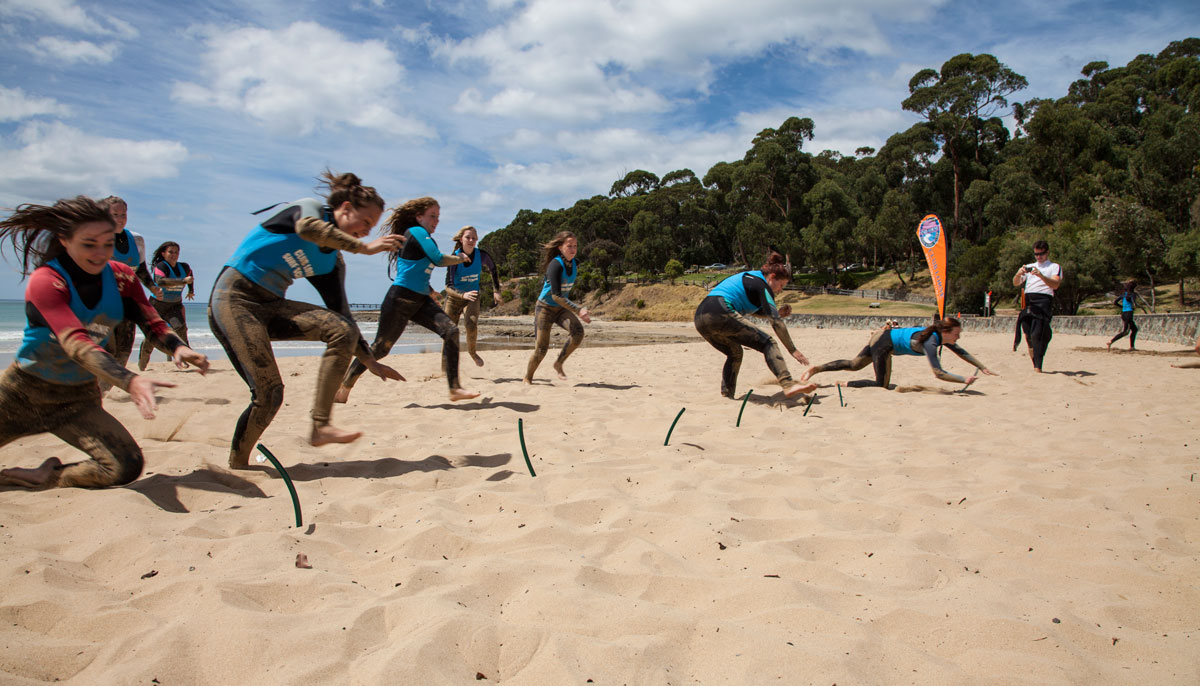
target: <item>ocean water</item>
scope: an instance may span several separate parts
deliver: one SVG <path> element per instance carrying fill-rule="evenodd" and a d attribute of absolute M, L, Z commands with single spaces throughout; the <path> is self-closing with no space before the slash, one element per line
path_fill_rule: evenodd
<path fill-rule="evenodd" d="M 21 342 L 26 322 L 24 300 L 0 300 L 0 365 L 6 367 L 13 360 Z M 207 317 L 207 302 L 184 302 L 188 329 L 188 337 L 192 348 L 207 355 L 212 359 L 225 359 L 225 352 L 210 329 Z M 408 354 L 441 350 L 441 339 L 419 326 L 410 325 L 392 350 L 390 354 Z M 276 356 L 293 356 L 320 355 L 324 348 L 322 342 L 293 341 L 280 341 L 272 343 Z M 359 322 L 359 327 L 368 342 L 373 341 L 377 328 L 376 322 Z M 138 330 L 129 366 L 135 367 L 142 334 Z M 152 357 L 152 361 L 163 361 L 166 357 L 157 350 Z"/>

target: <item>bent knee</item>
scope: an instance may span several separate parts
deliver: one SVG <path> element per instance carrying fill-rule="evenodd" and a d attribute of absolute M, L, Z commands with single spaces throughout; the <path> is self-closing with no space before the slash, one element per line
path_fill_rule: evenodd
<path fill-rule="evenodd" d="M 112 486 L 118 486 L 127 485 L 140 477 L 144 467 L 144 458 L 139 448 L 132 454 L 120 460 L 117 468 L 113 477 Z"/>

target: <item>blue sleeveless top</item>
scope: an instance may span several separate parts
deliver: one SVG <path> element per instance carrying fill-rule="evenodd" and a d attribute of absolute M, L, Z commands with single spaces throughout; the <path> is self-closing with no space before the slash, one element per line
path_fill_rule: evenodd
<path fill-rule="evenodd" d="M 135 238 L 128 229 L 122 229 L 126 239 L 126 247 L 125 251 L 120 251 L 114 246 L 113 260 L 120 262 L 129 266 L 136 270 L 142 261 Z"/>
<path fill-rule="evenodd" d="M 268 231 L 261 223 L 246 236 L 226 265 L 233 268 L 250 280 L 282 298 L 295 279 L 330 273 L 336 268 L 339 251 L 332 249 L 325 249 L 293 232 Z M 318 217 L 327 222 L 333 222 L 332 208 L 313 199 L 307 198 L 296 202 L 276 215 L 290 211 L 296 213 L 292 223 L 304 217 Z"/>
<path fill-rule="evenodd" d="M 70 358 L 48 326 L 37 326 L 27 322 L 22 342 L 16 356 L 16 363 L 23 370 L 45 380 L 66 385 L 76 385 L 96 380 L 96 376 Z M 70 308 L 87 330 L 89 335 L 101 346 L 105 345 L 113 329 L 124 317 L 124 306 L 112 266 L 106 265 L 101 273 L 102 283 L 102 295 L 95 307 L 89 308 L 84 305 L 69 275 L 56 258 L 45 264 L 63 276 L 70 291 Z"/>
<path fill-rule="evenodd" d="M 453 281 L 451 285 L 454 289 L 463 292 L 476 291 L 480 289 L 480 279 L 482 271 L 483 260 L 480 252 L 477 247 L 473 255 L 473 261 L 469 264 L 465 263 L 456 265 Z M 456 249 L 453 254 L 457 255 L 462 254 L 461 249 Z"/>
<path fill-rule="evenodd" d="M 569 295 L 572 287 L 576 280 L 578 273 L 578 264 L 576 259 L 572 259 L 571 264 L 568 266 L 561 256 L 556 256 L 552 261 L 557 261 L 563 268 L 563 277 L 560 287 L 560 294 L 565 298 L 569 299 Z M 550 306 L 561 307 L 551 296 L 551 285 L 549 279 L 545 279 L 540 295 L 537 299 Z"/>
<path fill-rule="evenodd" d="M 707 294 L 711 296 L 721 297 L 733 311 L 743 314 L 756 312 L 759 308 L 751 302 L 743 283 L 743 277 L 747 274 L 766 281 L 765 275 L 759 270 L 740 272 L 724 279 Z M 768 287 L 764 292 L 771 306 L 775 308 L 775 303 Z"/>
<path fill-rule="evenodd" d="M 162 290 L 162 296 L 159 300 L 173 303 L 182 301 L 184 288 L 185 289 L 186 285 L 182 283 L 176 286 L 159 285 Z M 167 273 L 165 278 L 174 279 L 183 279 L 187 277 L 187 273 L 180 262 L 174 267 L 164 260 L 156 264 L 155 268 L 163 268 Z"/>
<path fill-rule="evenodd" d="M 917 351 L 913 350 L 911 345 L 913 336 L 917 333 L 927 328 L 918 326 L 916 327 L 910 327 L 891 329 L 890 332 L 893 348 L 893 354 L 898 355 L 906 355 L 921 356 L 925 354 L 924 351 Z M 937 344 L 941 345 L 941 338 L 939 332 L 933 331 L 932 336 Z"/>
<path fill-rule="evenodd" d="M 403 250 L 396 263 L 396 274 L 393 284 L 422 294 L 430 292 L 430 278 L 433 270 L 443 257 L 435 242 L 426 230 L 418 225 L 407 229 L 408 240 L 414 240 L 421 249 L 417 258 L 405 258 L 405 254 L 416 254 L 416 251 Z"/>

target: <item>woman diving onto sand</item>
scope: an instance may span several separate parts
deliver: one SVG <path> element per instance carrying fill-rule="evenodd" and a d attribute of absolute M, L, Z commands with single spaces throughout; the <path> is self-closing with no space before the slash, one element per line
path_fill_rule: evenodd
<path fill-rule="evenodd" d="M 945 318 L 928 327 L 915 327 L 895 328 L 891 322 L 873 332 L 868 343 L 853 360 L 838 360 L 815 366 L 807 370 L 801 378 L 806 381 L 816 374 L 829 371 L 859 370 L 873 363 L 878 387 L 889 388 L 892 355 L 926 356 L 935 377 L 946 382 L 971 384 L 977 379 L 976 374 L 966 378 L 943 371 L 939 360 L 937 348 L 943 345 L 984 374 L 999 376 L 987 368 L 956 343 L 962 333 L 961 323 L 956 318 Z"/>
<path fill-rule="evenodd" d="M 23 262 L 23 273 L 30 276 L 26 292 L 27 326 L 15 361 L 0 377 L 0 446 L 22 437 L 49 431 L 90 456 L 90 460 L 65 465 L 53 456 L 34 469 L 13 468 L 0 471 L 0 482 L 30 488 L 71 487 L 98 488 L 128 484 L 140 476 L 144 462 L 141 450 L 126 428 L 102 408 L 99 380 L 127 391 L 143 418 L 153 419 L 156 408 L 155 389 L 175 384 L 151 381 L 128 370 L 104 348 L 119 322 L 129 321 L 142 327 L 183 368 L 194 364 L 203 375 L 210 366 L 205 356 L 188 348 L 151 307 L 132 268 L 113 259 L 116 226 L 107 208 L 82 195 L 50 206 L 23 204 L 0 224 L 0 240 L 8 239 Z"/>
<path fill-rule="evenodd" d="M 480 315 L 481 276 L 484 269 L 490 273 L 493 286 L 493 294 L 496 304 L 502 303 L 498 273 L 494 260 L 486 251 L 478 248 L 478 234 L 474 226 L 465 226 L 452 237 L 456 247 L 453 254 L 467 257 L 466 263 L 448 266 L 445 283 L 447 299 L 445 313 L 457 327 L 461 315 L 465 314 L 464 324 L 468 353 L 477 366 L 483 366 L 484 362 L 477 353 L 478 320 Z"/>
<path fill-rule="evenodd" d="M 433 197 L 423 197 L 407 201 L 392 212 L 387 224 L 393 238 L 406 241 L 398 255 L 394 253 L 390 259 L 396 266 L 396 276 L 382 303 L 376 337 L 371 346 L 372 354 L 381 359 L 388 354 L 411 320 L 436 334 L 443 340 L 443 368 L 446 372 L 450 399 L 454 401 L 478 397 L 479 393 L 461 388 L 459 376 L 459 361 L 458 328 L 431 297 L 430 276 L 435 267 L 461 264 L 468 260 L 463 256 L 442 254 L 431 236 L 440 221 L 440 207 Z M 365 368 L 357 360 L 347 371 L 336 396 L 337 403 L 346 402 L 353 387 Z"/>
<path fill-rule="evenodd" d="M 400 243 L 399 236 L 385 236 L 366 244 L 361 241 L 377 222 L 385 204 L 373 187 L 364 186 L 356 175 L 325 172 L 321 178 L 329 191 L 325 203 L 308 197 L 289 204 L 249 232 L 218 276 L 209 303 L 210 328 L 228 354 L 230 361 L 251 390 L 251 401 L 236 424 L 228 464 L 234 469 L 245 469 L 254 446 L 283 403 L 284 386 L 271 346 L 271 340 L 321 340 L 327 345 L 320 364 L 311 414 L 312 428 L 308 443 L 314 446 L 355 441 L 362 433 L 343 430 L 330 425 L 333 397 L 352 356 L 357 355 L 367 369 L 383 379 L 404 380 L 397 371 L 374 360 L 351 316 L 344 288 L 345 265 L 340 250 L 369 255 L 395 249 Z M 307 278 L 322 297 L 325 307 L 285 299 L 286 290 L 296 278 Z"/>
<path fill-rule="evenodd" d="M 791 356 L 802 364 L 808 364 L 807 358 L 795 348 L 783 319 L 792 312 L 789 304 L 777 309 L 774 298 L 791 279 L 790 269 L 782 255 L 773 252 L 767 262 L 757 271 L 740 272 L 724 279 L 703 299 L 695 311 L 694 322 L 697 331 L 715 348 L 727 357 L 722 372 L 721 394 L 729 398 L 734 398 L 743 355 L 742 346 L 749 347 L 762 353 L 768 366 L 789 398 L 816 389 L 816 384 L 798 384 L 793 380 L 778 346 L 771 337 L 748 320 L 745 315 L 756 314 L 770 318 L 775 334 Z"/>
<path fill-rule="evenodd" d="M 569 295 L 578 274 L 578 263 L 575 257 L 578 251 L 578 240 L 570 231 L 562 231 L 542 247 L 542 267 L 545 274 L 545 280 L 535 306 L 534 323 L 536 336 L 535 347 L 527 364 L 527 369 L 523 382 L 528 385 L 532 384 L 534 374 L 548 351 L 552 327 L 556 325 L 568 331 L 569 336 L 553 365 L 560 381 L 567 379 L 563 366 L 566 360 L 581 343 L 584 336 L 583 323 L 591 323 L 588 310 L 570 300 Z"/>

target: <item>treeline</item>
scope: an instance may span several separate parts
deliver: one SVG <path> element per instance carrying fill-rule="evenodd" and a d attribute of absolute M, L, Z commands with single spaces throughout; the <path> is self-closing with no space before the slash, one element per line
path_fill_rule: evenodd
<path fill-rule="evenodd" d="M 606 288 L 610 275 L 628 272 L 661 273 L 672 258 L 687 266 L 719 262 L 761 265 L 768 245 L 788 253 L 794 264 L 824 271 L 836 283 L 841 265 L 857 262 L 894 270 L 904 281 L 924 266 L 914 230 L 925 213 L 938 213 L 950 237 L 949 311 L 979 311 L 985 290 L 1004 298 L 1016 293 L 1010 280 L 1021 264 L 1032 261 L 1031 243 L 1042 237 L 1069 276 L 1056 301 L 1063 312 L 1074 313 L 1086 298 L 1113 290 L 1121 278 L 1136 278 L 1143 286 L 1177 281 L 1183 303 L 1185 278 L 1200 275 L 1200 37 L 1172 42 L 1158 55 L 1140 55 L 1121 68 L 1090 62 L 1061 99 L 1015 100 L 1028 82 L 989 54 L 963 54 L 913 75 L 902 108 L 920 115 L 923 121 L 890 137 L 882 149 L 859 148 L 852 157 L 827 150 L 814 155 L 803 149 L 814 133 L 813 120 L 793 117 L 758 134 L 742 160 L 716 163 L 701 179 L 685 168 L 661 176 L 640 169 L 615 182 L 607 196 L 595 196 L 560 210 L 520 211 L 508 226 L 489 233 L 480 243 L 511 277 L 536 272 L 539 246 L 561 230 L 574 231 L 581 244 L 581 289 Z M 1017 129 L 1010 133 L 1001 117 L 1012 113 Z"/>

